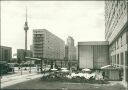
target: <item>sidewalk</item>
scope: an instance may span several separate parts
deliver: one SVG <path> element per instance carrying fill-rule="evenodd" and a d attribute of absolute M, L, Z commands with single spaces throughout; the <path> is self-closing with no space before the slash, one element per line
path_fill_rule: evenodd
<path fill-rule="evenodd" d="M 33 79 L 38 78 L 42 76 L 43 75 L 36 72 L 32 72 L 30 73 L 27 71 L 23 71 L 21 76 L 21 72 L 15 72 L 15 74 L 4 76 L 2 76 L 1 83 L 1 88 L 2 88 L 12 85 L 23 82 Z"/>

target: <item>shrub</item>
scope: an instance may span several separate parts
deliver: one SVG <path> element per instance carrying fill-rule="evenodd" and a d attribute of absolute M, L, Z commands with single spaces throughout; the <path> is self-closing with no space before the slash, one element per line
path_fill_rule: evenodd
<path fill-rule="evenodd" d="M 42 79 L 41 77 L 41 80 L 46 81 L 51 81 L 49 82 L 54 81 L 67 82 L 80 83 L 90 83 L 95 84 L 93 83 L 102 84 L 107 84 L 108 82 L 104 80 L 96 80 L 94 79 L 96 78 L 92 77 L 88 79 L 84 78 L 86 77 L 75 76 L 71 78 L 69 78 L 66 76 L 68 75 L 61 72 L 50 72 L 50 73 L 46 75 L 43 75 Z"/>

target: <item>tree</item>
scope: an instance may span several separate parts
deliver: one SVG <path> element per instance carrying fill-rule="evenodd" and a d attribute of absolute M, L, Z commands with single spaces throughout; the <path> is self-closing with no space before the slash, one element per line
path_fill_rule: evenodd
<path fill-rule="evenodd" d="M 21 62 L 21 59 L 19 57 L 17 62 L 20 66 Z"/>

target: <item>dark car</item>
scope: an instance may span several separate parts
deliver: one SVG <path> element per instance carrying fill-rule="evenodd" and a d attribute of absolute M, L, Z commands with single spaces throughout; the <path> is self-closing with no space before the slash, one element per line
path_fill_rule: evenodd
<path fill-rule="evenodd" d="M 13 72 L 14 74 L 14 64 L 7 63 L 9 64 L 7 64 L 8 70 L 8 72 Z"/>
<path fill-rule="evenodd" d="M 5 62 L 0 62 L 0 75 L 10 73 L 8 72 L 13 72 L 14 74 L 14 67 L 11 65 Z"/>

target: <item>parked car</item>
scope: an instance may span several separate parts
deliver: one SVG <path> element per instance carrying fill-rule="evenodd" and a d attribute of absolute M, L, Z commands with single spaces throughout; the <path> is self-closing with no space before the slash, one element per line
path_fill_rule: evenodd
<path fill-rule="evenodd" d="M 5 62 L 0 62 L 0 71 L 1 69 L 0 75 L 5 74 L 11 72 L 15 73 L 14 72 L 14 66 Z"/>

